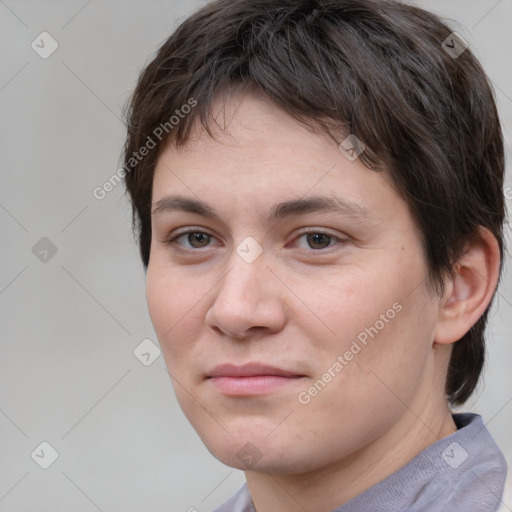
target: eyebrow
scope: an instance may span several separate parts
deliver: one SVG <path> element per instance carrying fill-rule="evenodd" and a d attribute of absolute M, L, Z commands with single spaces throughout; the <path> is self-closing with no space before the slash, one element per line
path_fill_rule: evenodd
<path fill-rule="evenodd" d="M 371 219 L 369 211 L 365 208 L 351 201 L 334 196 L 312 196 L 312 197 L 290 200 L 273 205 L 268 216 L 270 222 L 294 215 L 301 215 L 314 212 L 321 212 L 334 213 L 357 219 Z M 164 197 L 155 203 L 152 215 L 156 215 L 164 212 L 175 211 L 180 211 L 190 213 L 197 214 L 210 219 L 222 222 L 222 220 L 212 207 L 202 201 L 184 196 L 174 195 Z"/>

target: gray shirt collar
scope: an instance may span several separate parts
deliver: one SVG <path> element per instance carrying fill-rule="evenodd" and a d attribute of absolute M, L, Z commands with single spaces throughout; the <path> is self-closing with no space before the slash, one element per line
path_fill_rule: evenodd
<path fill-rule="evenodd" d="M 434 443 L 396 472 L 340 507 L 336 508 L 333 512 L 359 512 L 363 511 L 382 512 L 495 512 L 500 504 L 507 471 L 506 460 L 484 424 L 480 415 L 468 413 L 452 415 L 458 429 L 455 433 Z M 255 512 L 246 483 L 230 500 L 212 512 Z"/>

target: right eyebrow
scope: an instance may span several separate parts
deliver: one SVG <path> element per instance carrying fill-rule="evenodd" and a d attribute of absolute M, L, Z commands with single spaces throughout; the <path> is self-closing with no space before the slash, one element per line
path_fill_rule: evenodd
<path fill-rule="evenodd" d="M 156 215 L 168 211 L 180 211 L 197 214 L 209 218 L 220 221 L 220 218 L 210 206 L 203 202 L 195 199 L 174 195 L 176 196 L 167 196 L 159 200 L 155 205 L 155 207 L 152 212 L 152 215 Z"/>

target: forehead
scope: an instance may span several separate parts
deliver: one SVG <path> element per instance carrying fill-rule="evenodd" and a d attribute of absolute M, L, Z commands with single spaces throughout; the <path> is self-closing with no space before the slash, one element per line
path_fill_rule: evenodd
<path fill-rule="evenodd" d="M 264 208 L 272 216 L 280 207 L 284 208 L 283 201 L 330 196 L 335 201 L 352 205 L 354 210 L 367 213 L 383 211 L 387 202 L 398 200 L 397 192 L 391 187 L 386 173 L 373 171 L 364 166 L 359 158 L 350 161 L 327 134 L 314 132 L 260 95 L 238 93 L 228 97 L 226 101 L 218 101 L 212 105 L 213 120 L 210 125 L 213 137 L 209 135 L 199 122 L 195 124 L 187 142 L 178 149 L 172 142 L 162 152 L 156 166 L 153 187 L 153 208 L 163 207 L 164 198 L 180 193 L 205 204 L 219 200 L 224 208 L 228 206 L 227 202 L 241 206 Z"/>

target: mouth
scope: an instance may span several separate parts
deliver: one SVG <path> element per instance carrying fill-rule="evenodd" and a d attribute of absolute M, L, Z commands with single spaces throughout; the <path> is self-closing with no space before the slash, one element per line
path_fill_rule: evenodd
<path fill-rule="evenodd" d="M 235 396 L 244 396 L 266 394 L 288 385 L 293 384 L 306 377 L 305 375 L 292 371 L 267 365 L 250 363 L 242 366 L 238 366 L 227 364 L 217 366 L 209 372 L 207 379 L 216 390 L 226 395 Z"/>

